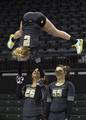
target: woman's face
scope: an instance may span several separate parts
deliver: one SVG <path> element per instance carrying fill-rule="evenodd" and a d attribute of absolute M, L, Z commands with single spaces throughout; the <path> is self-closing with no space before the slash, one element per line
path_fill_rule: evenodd
<path fill-rule="evenodd" d="M 40 79 L 40 72 L 38 68 L 37 68 L 32 72 L 32 76 L 33 80 L 34 78 L 38 80 Z"/>
<path fill-rule="evenodd" d="M 61 79 L 65 78 L 65 72 L 63 67 L 59 66 L 57 66 L 55 71 L 56 73 L 56 77 L 57 79 Z"/>

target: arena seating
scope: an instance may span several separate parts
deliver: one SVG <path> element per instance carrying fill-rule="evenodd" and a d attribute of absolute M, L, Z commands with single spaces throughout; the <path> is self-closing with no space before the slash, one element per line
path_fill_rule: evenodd
<path fill-rule="evenodd" d="M 24 13 L 28 11 L 40 11 L 44 13 L 55 25 L 57 27 L 79 38 L 84 38 L 85 40 L 85 27 L 86 22 L 85 18 L 86 16 L 85 11 L 85 7 L 86 1 L 84 0 L 83 2 L 75 0 L 70 2 L 67 0 L 66 4 L 64 1 L 61 3 L 57 1 L 54 0 L 53 3 L 49 2 L 49 0 L 44 0 L 44 2 L 41 6 L 41 0 L 37 1 L 26 1 L 22 0 L 23 1 L 19 1 L 13 0 L 8 2 L 4 1 L 1 2 L 0 7 L 1 11 L 3 11 L 3 15 L 1 12 L 0 27 L 0 37 L 2 45 L 6 45 L 7 42 L 10 34 L 15 32 L 18 29 L 20 21 Z M 55 39 L 48 35 L 44 33 L 45 34 L 40 35 L 40 45 L 42 44 L 47 51 L 51 45 L 54 49 L 54 53 L 56 53 L 58 49 L 59 43 L 60 42 L 59 38 Z M 70 49 L 72 50 L 67 51 L 68 54 L 68 51 L 71 55 L 72 52 L 76 53 L 74 49 Z M 62 44 L 65 44 L 65 42 L 66 41 L 62 40 Z M 57 50 L 55 49 L 54 45 L 57 46 Z M 55 43 L 53 43 L 53 42 L 52 39 L 54 39 Z M 41 11 L 39 7 L 39 5 L 41 7 Z M 50 43 L 49 39 L 50 40 L 52 41 L 51 43 Z M 34 2 L 34 3 L 35 4 L 31 4 Z M 78 14 L 75 13 L 77 12 Z M 48 40 L 47 42 L 45 41 Z M 47 44 L 46 46 L 44 45 Z M 20 6 L 22 7 L 19 7 Z M 50 9 L 51 8 L 53 9 Z"/>
<path fill-rule="evenodd" d="M 23 100 L 19 100 L 14 96 L 16 95 L 10 94 L 0 94 L 0 120 L 22 120 L 22 110 Z"/>
<path fill-rule="evenodd" d="M 73 108 L 72 113 L 72 120 L 85 120 L 86 118 L 86 95 L 78 94 L 80 95 L 77 95 L 75 99 Z"/>
<path fill-rule="evenodd" d="M 71 72 L 75 73 L 70 75 L 71 80 L 74 84 L 76 88 L 76 97 L 74 103 L 72 114 L 72 120 L 86 120 L 86 84 L 85 86 L 86 80 L 86 29 L 86 0 L 81 1 L 79 0 L 70 0 L 72 1 L 66 0 L 61 0 L 63 1 L 55 0 L 51 0 L 53 1 L 47 0 L 11 0 L 7 1 L 5 0 L 1 0 L 0 5 L 0 120 L 22 120 L 22 110 L 23 100 L 18 100 L 15 95 L 15 86 L 16 88 L 15 81 L 15 76 L 10 76 L 9 75 L 10 72 L 10 75 L 13 73 L 17 73 L 17 68 L 18 62 L 13 60 L 11 57 L 10 51 L 7 47 L 7 42 L 9 38 L 9 35 L 15 32 L 19 27 L 20 21 L 24 13 L 28 12 L 29 11 L 40 11 L 44 13 L 54 24 L 57 28 L 61 29 L 76 37 L 77 38 L 83 38 L 84 40 L 84 49 L 82 54 L 77 56 L 75 48 L 68 48 L 69 44 L 65 41 L 61 39 L 52 37 L 44 32 L 40 33 L 39 43 L 40 51 L 39 49 L 41 60 L 42 58 L 42 63 L 46 72 L 47 73 L 50 80 L 51 80 L 52 82 L 55 77 L 56 76 L 52 75 L 54 71 L 57 64 L 66 64 L 70 66 L 71 68 Z M 23 63 L 22 69 L 23 73 L 27 73 L 28 71 L 28 66 L 30 62 L 30 64 L 31 69 L 32 69 L 34 65 L 34 60 L 28 62 L 28 61 Z M 26 79 L 28 78 L 25 75 Z"/>
<path fill-rule="evenodd" d="M 15 95 L 13 94 L 0 94 L 0 120 L 22 120 L 22 112 L 23 104 L 23 100 L 17 99 Z M 86 120 L 86 95 L 80 94 L 76 96 L 75 99 L 72 111 L 72 118 L 70 119 L 75 120 Z"/>

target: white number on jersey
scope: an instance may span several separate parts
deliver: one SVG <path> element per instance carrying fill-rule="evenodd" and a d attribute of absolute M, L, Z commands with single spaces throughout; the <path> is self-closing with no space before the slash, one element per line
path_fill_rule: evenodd
<path fill-rule="evenodd" d="M 23 46 L 27 46 L 26 47 L 30 46 L 30 36 L 29 35 L 25 35 L 24 37 Z"/>
<path fill-rule="evenodd" d="M 62 95 L 62 89 L 59 89 L 55 90 L 55 88 L 52 92 L 52 96 L 55 97 L 61 97 Z"/>
<path fill-rule="evenodd" d="M 27 88 L 25 93 L 25 97 L 27 97 L 34 98 L 35 94 L 35 89 Z"/>

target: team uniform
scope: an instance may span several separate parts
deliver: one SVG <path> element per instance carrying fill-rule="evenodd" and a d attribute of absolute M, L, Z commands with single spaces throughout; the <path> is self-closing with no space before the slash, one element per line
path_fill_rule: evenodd
<path fill-rule="evenodd" d="M 38 12 L 30 12 L 26 13 L 23 17 L 23 21 L 22 19 L 23 23 L 23 31 L 24 31 L 22 39 L 23 38 L 22 40 L 25 40 L 21 42 L 23 42 L 22 45 L 28 45 L 29 43 L 30 41 L 30 47 L 38 47 L 39 34 L 41 29 L 45 24 L 46 22 L 46 18 L 42 13 Z M 28 43 L 28 44 L 24 44 L 27 43 Z"/>
<path fill-rule="evenodd" d="M 66 117 L 68 120 L 70 119 L 70 118 L 72 106 L 73 100 L 74 102 L 75 90 L 74 86 L 71 82 L 67 81 L 62 85 L 60 86 L 56 86 L 56 82 L 54 82 L 49 85 L 49 92 L 51 100 L 51 102 L 49 112 L 49 120 L 65 120 Z"/>
<path fill-rule="evenodd" d="M 42 102 L 43 104 L 45 100 L 46 102 L 47 96 L 47 91 L 44 85 L 38 86 L 37 84 L 37 87 L 32 87 L 31 84 L 28 84 L 24 86 L 21 85 L 23 84 L 17 84 L 17 96 L 20 98 L 24 97 L 24 101 L 23 112 L 23 120 L 41 120 L 39 119 L 44 120 L 43 111 L 42 106 Z M 39 89 L 41 90 L 38 90 Z"/>
<path fill-rule="evenodd" d="M 16 35 L 11 34 L 13 35 L 10 35 L 10 36 L 9 40 L 7 44 L 8 48 L 11 49 L 14 47 L 16 39 L 17 39 L 21 37 L 20 44 L 20 48 L 22 46 L 26 46 L 32 48 L 33 46 L 33 48 L 38 46 L 39 42 L 38 44 L 39 35 L 41 28 L 44 27 L 46 23 L 50 24 L 46 26 L 48 27 L 46 28 L 49 28 L 47 32 L 47 30 L 43 30 L 45 31 L 52 35 L 56 37 L 59 37 L 67 40 L 68 38 L 70 42 L 68 43 L 72 44 L 69 46 L 75 47 L 77 51 L 77 54 L 81 54 L 83 49 L 83 39 L 75 39 L 75 38 L 70 36 L 70 35 L 63 31 L 61 31 L 54 27 L 51 22 L 48 22 L 49 20 L 48 21 L 46 20 L 46 16 L 40 12 L 29 12 L 25 13 L 23 17 L 21 22 L 23 23 L 20 25 L 20 27 L 19 31 L 17 31 L 17 33 L 15 33 L 16 34 L 20 36 L 20 37 L 16 38 Z M 21 38 L 22 31 L 21 30 L 21 29 L 23 30 L 23 34 Z M 23 25 L 22 29 L 21 26 L 22 25 Z M 18 32 L 19 32 L 20 32 L 19 34 Z"/>
<path fill-rule="evenodd" d="M 20 39 L 19 46 L 25 46 L 30 48 L 32 52 L 34 49 L 36 51 L 38 47 L 39 49 L 39 38 L 41 30 L 41 28 L 45 25 L 46 21 L 46 18 L 42 13 L 38 12 L 26 12 L 28 13 L 24 14 L 22 21 L 23 29 L 22 27 L 23 31 L 23 34 L 21 38 Z"/>

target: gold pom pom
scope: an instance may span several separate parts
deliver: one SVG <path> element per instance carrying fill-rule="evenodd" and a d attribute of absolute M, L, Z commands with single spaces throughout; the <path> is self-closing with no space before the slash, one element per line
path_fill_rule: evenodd
<path fill-rule="evenodd" d="M 20 47 L 16 48 L 16 49 L 12 51 L 12 57 L 15 59 L 21 60 L 25 60 L 29 59 L 30 55 L 30 49 L 27 47 Z"/>

